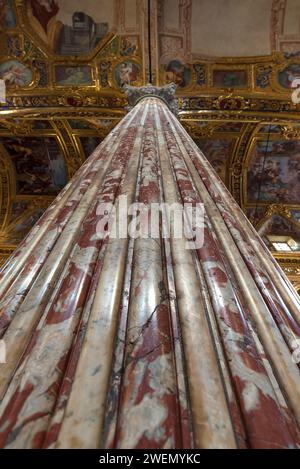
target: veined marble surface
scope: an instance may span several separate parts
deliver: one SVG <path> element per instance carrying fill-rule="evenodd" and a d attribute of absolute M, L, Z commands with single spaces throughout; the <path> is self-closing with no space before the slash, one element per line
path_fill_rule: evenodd
<path fill-rule="evenodd" d="M 299 298 L 259 237 L 208 162 L 163 101 L 154 97 L 146 97 L 140 101 L 97 148 L 35 226 L 0 272 L 0 332 L 6 346 L 6 363 L 0 364 L 0 447 L 11 448 L 294 448 L 299 447 L 300 401 L 300 377 L 298 365 L 292 360 L 293 342 L 300 339 Z M 187 250 L 183 238 L 98 238 L 96 229 L 102 216 L 97 209 L 104 202 L 118 205 L 120 195 L 128 197 L 128 203 L 205 203 L 204 246 L 196 250 Z"/>

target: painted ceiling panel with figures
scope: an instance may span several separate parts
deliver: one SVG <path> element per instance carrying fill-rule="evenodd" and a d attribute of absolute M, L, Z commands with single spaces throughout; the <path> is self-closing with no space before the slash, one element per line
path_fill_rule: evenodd
<path fill-rule="evenodd" d="M 170 82 L 176 82 L 180 109 L 179 118 L 252 222 L 256 226 L 295 284 L 300 289 L 300 261 L 297 256 L 300 222 L 300 105 L 292 102 L 293 82 L 300 78 L 300 5 L 298 0 L 151 0 L 150 22 L 151 44 L 151 81 L 160 85 Z M 94 149 L 125 114 L 127 102 L 122 91 L 123 84 L 142 85 L 150 80 L 147 0 L 0 0 L 0 77 L 6 84 L 6 98 L 0 109 L 0 263 L 4 260 Z M 292 251 L 276 253 L 271 235 L 296 240 Z"/>

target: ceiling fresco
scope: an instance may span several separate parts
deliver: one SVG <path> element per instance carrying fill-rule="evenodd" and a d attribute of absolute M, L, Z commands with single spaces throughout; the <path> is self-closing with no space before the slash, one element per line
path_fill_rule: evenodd
<path fill-rule="evenodd" d="M 271 203 L 275 203 L 279 201 L 289 204 L 296 204 L 300 202 L 300 141 L 294 140 L 280 140 L 276 139 L 271 141 L 261 140 L 254 140 L 254 144 L 249 156 L 247 179 L 247 198 L 249 202 L 255 203 L 258 199 L 262 202 Z"/>
<path fill-rule="evenodd" d="M 90 0 L 85 0 L 84 5 L 78 1 L 70 0 L 26 0 L 26 12 L 30 23 L 32 27 L 49 48 L 55 53 L 59 55 L 72 55 L 77 56 L 83 54 L 87 54 L 96 47 L 106 35 L 109 29 L 110 13 L 110 1 L 101 0 L 97 2 L 97 8 L 95 8 L 95 2 Z"/>
<path fill-rule="evenodd" d="M 203 138 L 195 139 L 196 144 L 197 144 L 216 171 L 223 181 L 225 183 L 227 183 L 227 173 L 228 175 L 227 165 L 235 143 L 236 139 L 233 137 L 219 136 L 215 135 L 215 138 Z M 218 128 L 215 130 L 219 130 Z"/>
<path fill-rule="evenodd" d="M 67 182 L 67 173 L 66 164 L 61 150 L 55 137 L 2 137 L 0 141 L 3 146 L 3 150 L 7 152 L 9 158 L 12 163 L 16 184 L 16 194 L 32 194 L 57 195 Z"/>
<path fill-rule="evenodd" d="M 265 226 L 264 238 L 296 286 L 300 289 L 300 260 L 296 251 L 278 254 L 267 236 L 288 236 L 299 241 L 300 207 L 300 105 L 292 102 L 293 81 L 300 78 L 300 4 L 298 0 L 151 0 L 151 77 L 155 85 L 176 82 L 181 121 L 257 229 Z M 6 101 L 0 106 L 0 263 L 4 261 L 62 188 L 95 148 L 125 114 L 127 103 L 122 88 L 123 84 L 142 85 L 150 80 L 146 0 L 0 0 L 0 77 L 6 84 Z"/>

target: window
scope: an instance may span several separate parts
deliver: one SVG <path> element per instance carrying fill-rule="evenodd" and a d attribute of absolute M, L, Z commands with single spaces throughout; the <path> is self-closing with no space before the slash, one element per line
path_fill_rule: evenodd
<path fill-rule="evenodd" d="M 276 251 L 292 251 L 291 247 L 285 242 L 272 242 L 272 244 Z"/>

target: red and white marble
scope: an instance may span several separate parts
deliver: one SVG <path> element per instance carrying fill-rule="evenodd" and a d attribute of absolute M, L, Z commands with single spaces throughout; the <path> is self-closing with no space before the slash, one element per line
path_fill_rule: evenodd
<path fill-rule="evenodd" d="M 140 100 L 94 152 L 38 222 L 0 272 L 0 331 L 7 348 L 7 362 L 0 365 L 0 448 L 299 448 L 300 400 L 300 375 L 298 366 L 292 359 L 293 341 L 300 339 L 299 301 L 286 278 L 215 172 L 163 100 L 149 95 Z M 204 246 L 195 250 L 187 250 L 185 238 L 162 237 L 161 222 L 158 227 L 159 238 L 100 238 L 97 228 L 102 216 L 97 209 L 103 201 L 119 209 L 120 196 L 126 196 L 128 204 L 141 201 L 147 208 L 153 203 L 204 203 Z"/>

